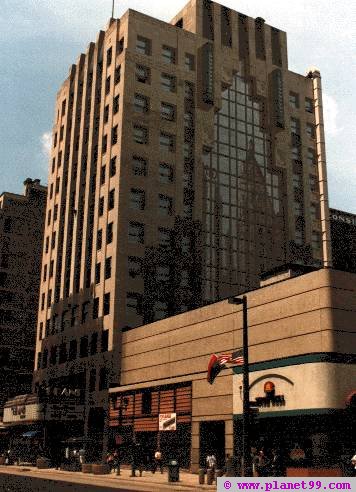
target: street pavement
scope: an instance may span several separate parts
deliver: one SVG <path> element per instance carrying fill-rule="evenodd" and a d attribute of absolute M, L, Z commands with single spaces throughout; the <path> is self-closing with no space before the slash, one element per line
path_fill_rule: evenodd
<path fill-rule="evenodd" d="M 44 470 L 40 470 L 35 467 L 19 466 L 0 466 L 0 490 L 7 492 L 46 492 L 69 491 L 73 492 L 78 491 L 104 492 L 117 491 L 135 491 L 164 492 L 168 490 L 172 492 L 209 491 L 216 491 L 216 485 L 199 485 L 198 475 L 192 474 L 185 471 L 180 471 L 180 478 L 179 482 L 168 483 L 168 475 L 166 470 L 163 474 L 144 471 L 142 477 L 130 477 L 131 470 L 127 468 L 122 468 L 120 477 L 114 474 L 103 475 L 84 474 L 80 472 L 75 472 L 59 471 L 54 469 Z"/>

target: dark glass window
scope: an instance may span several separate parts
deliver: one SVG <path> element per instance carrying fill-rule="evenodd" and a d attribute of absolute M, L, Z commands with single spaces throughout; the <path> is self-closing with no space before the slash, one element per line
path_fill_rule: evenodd
<path fill-rule="evenodd" d="M 313 113 L 314 107 L 313 100 L 309 98 L 305 98 L 305 110 L 310 113 Z"/>
<path fill-rule="evenodd" d="M 221 7 L 221 42 L 223 46 L 231 47 L 232 45 L 232 38 L 231 17 L 231 12 L 229 8 L 222 6 Z"/>
<path fill-rule="evenodd" d="M 163 46 L 162 49 L 162 60 L 166 63 L 171 64 L 175 64 L 176 62 L 176 49 L 168 46 Z"/>
<path fill-rule="evenodd" d="M 100 179 L 100 183 L 102 186 L 105 182 L 106 172 L 106 166 L 102 166 L 101 168 Z"/>
<path fill-rule="evenodd" d="M 118 41 L 117 46 L 117 54 L 119 55 L 123 52 L 124 48 L 124 38 L 122 38 Z"/>
<path fill-rule="evenodd" d="M 148 129 L 144 127 L 138 126 L 134 126 L 133 130 L 134 140 L 136 143 L 141 144 L 148 144 Z"/>
<path fill-rule="evenodd" d="M 100 197 L 99 202 L 99 216 L 103 216 L 104 210 L 104 197 Z"/>
<path fill-rule="evenodd" d="M 70 361 L 75 360 L 75 359 L 77 356 L 77 341 L 75 340 L 71 340 L 69 346 L 69 354 L 68 358 Z"/>
<path fill-rule="evenodd" d="M 109 94 L 110 90 L 111 82 L 111 78 L 109 75 L 106 80 L 105 87 L 105 93 L 108 94 Z"/>
<path fill-rule="evenodd" d="M 139 223 L 135 222 L 131 222 L 129 223 L 128 234 L 128 238 L 130 243 L 136 243 L 143 244 L 144 242 L 144 224 Z"/>
<path fill-rule="evenodd" d="M 118 125 L 116 125 L 111 131 L 111 141 L 112 145 L 115 145 L 117 143 L 118 139 Z"/>
<path fill-rule="evenodd" d="M 121 65 L 120 65 L 116 67 L 115 72 L 115 84 L 118 84 L 120 82 L 121 78 Z"/>
<path fill-rule="evenodd" d="M 176 77 L 166 74 L 161 74 L 161 85 L 163 90 L 167 92 L 175 92 L 176 90 Z"/>
<path fill-rule="evenodd" d="M 80 339 L 80 356 L 81 358 L 88 357 L 88 338 L 89 337 L 85 336 Z"/>
<path fill-rule="evenodd" d="M 97 233 L 97 250 L 100 250 L 102 247 L 102 229 L 99 229 Z"/>
<path fill-rule="evenodd" d="M 128 315 L 135 316 L 140 314 L 141 295 L 137 293 L 127 293 L 126 300 L 126 310 Z"/>
<path fill-rule="evenodd" d="M 167 302 L 157 301 L 154 305 L 154 321 L 160 320 L 165 318 L 168 317 L 168 304 Z"/>
<path fill-rule="evenodd" d="M 159 246 L 163 248 L 169 248 L 171 245 L 171 231 L 168 229 L 163 228 L 159 228 L 158 231 L 158 238 Z"/>
<path fill-rule="evenodd" d="M 291 92 L 290 91 L 289 98 L 289 102 L 291 107 L 297 109 L 299 108 L 299 96 L 297 93 Z"/>
<path fill-rule="evenodd" d="M 152 395 L 150 391 L 149 390 L 142 393 L 142 414 L 143 414 L 147 415 L 151 413 L 152 405 Z"/>
<path fill-rule="evenodd" d="M 161 105 L 161 117 L 166 120 L 171 121 L 175 121 L 176 110 L 175 106 L 164 102 L 162 102 Z"/>
<path fill-rule="evenodd" d="M 117 157 L 115 156 L 116 157 L 112 157 L 110 161 L 110 177 L 111 177 L 115 176 L 116 172 L 116 161 Z"/>
<path fill-rule="evenodd" d="M 150 84 L 150 69 L 141 65 L 136 65 L 136 80 L 141 83 L 148 84 Z"/>
<path fill-rule="evenodd" d="M 160 141 L 159 139 L 160 147 L 161 149 L 168 152 L 174 152 L 175 148 L 175 136 L 173 135 L 161 132 L 160 135 Z"/>
<path fill-rule="evenodd" d="M 142 54 L 149 55 L 151 54 L 151 40 L 148 39 L 141 36 L 137 36 L 136 49 L 136 51 Z"/>
<path fill-rule="evenodd" d="M 112 62 L 112 47 L 110 47 L 107 51 L 107 66 L 110 66 Z"/>
<path fill-rule="evenodd" d="M 108 224 L 107 229 L 107 244 L 108 244 L 112 243 L 113 239 L 113 224 L 112 222 Z"/>
<path fill-rule="evenodd" d="M 109 331 L 107 330 L 103 330 L 101 334 L 101 352 L 107 352 L 108 350 L 108 339 Z"/>
<path fill-rule="evenodd" d="M 107 279 L 111 278 L 112 268 L 112 257 L 110 257 L 105 260 L 105 279 Z"/>
<path fill-rule="evenodd" d="M 93 319 L 97 319 L 99 314 L 99 299 L 97 296 L 93 301 Z"/>
<path fill-rule="evenodd" d="M 43 353 L 42 362 L 42 368 L 46 368 L 47 367 L 48 359 L 48 349 L 44 349 Z"/>
<path fill-rule="evenodd" d="M 101 263 L 97 263 L 95 267 L 95 280 L 96 284 L 99 284 L 101 280 Z"/>
<path fill-rule="evenodd" d="M 130 194 L 130 207 L 131 209 L 140 210 L 144 210 L 145 206 L 145 190 L 131 189 Z"/>
<path fill-rule="evenodd" d="M 265 51 L 265 24 L 264 26 L 265 20 L 260 17 L 259 17 L 255 19 L 255 38 L 256 52 L 256 56 L 258 59 L 265 60 L 266 56 Z"/>
<path fill-rule="evenodd" d="M 137 257 L 128 257 L 128 272 L 130 277 L 135 278 L 141 275 L 142 263 L 142 262 L 141 258 Z"/>
<path fill-rule="evenodd" d="M 105 368 L 101 368 L 99 374 L 99 391 L 102 391 L 107 389 L 108 387 L 108 370 Z"/>
<path fill-rule="evenodd" d="M 159 197 L 159 211 L 161 215 L 168 216 L 172 215 L 173 209 L 173 199 L 165 195 L 160 194 Z"/>
<path fill-rule="evenodd" d="M 185 53 L 185 65 L 186 69 L 190 71 L 194 71 L 195 69 L 195 59 L 194 55 L 187 53 Z"/>
<path fill-rule="evenodd" d="M 142 176 L 146 176 L 147 172 L 147 163 L 146 159 L 139 157 L 135 156 L 133 157 L 132 166 L 132 171 L 134 175 Z"/>
<path fill-rule="evenodd" d="M 172 182 L 173 180 L 173 168 L 169 165 L 164 163 L 160 163 L 159 168 L 159 179 L 161 183 L 165 183 L 168 184 Z"/>
<path fill-rule="evenodd" d="M 135 112 L 144 113 L 148 112 L 149 108 L 149 98 L 141 94 L 136 93 L 134 97 L 134 110 Z"/>
<path fill-rule="evenodd" d="M 89 392 L 94 392 L 96 387 L 96 369 L 92 369 L 90 370 L 89 385 Z"/>
<path fill-rule="evenodd" d="M 109 105 L 107 105 L 104 109 L 104 123 L 107 123 L 109 119 Z"/>
<path fill-rule="evenodd" d="M 99 333 L 94 333 L 91 335 L 90 344 L 90 355 L 95 355 L 97 352 L 98 334 Z"/>
<path fill-rule="evenodd" d="M 115 189 L 114 189 L 110 191 L 109 196 L 108 205 L 108 209 L 111 210 L 114 208 L 115 204 Z"/>
<path fill-rule="evenodd" d="M 278 66 L 282 66 L 282 57 L 281 48 L 280 35 L 280 31 L 272 27 L 271 30 L 272 53 L 272 62 L 273 64 Z"/>
<path fill-rule="evenodd" d="M 113 103 L 113 114 L 114 114 L 118 113 L 119 109 L 120 96 L 118 95 L 116 96 L 115 97 Z"/>
<path fill-rule="evenodd" d="M 106 293 L 104 294 L 103 307 L 103 315 L 105 316 L 110 314 L 110 293 Z"/>

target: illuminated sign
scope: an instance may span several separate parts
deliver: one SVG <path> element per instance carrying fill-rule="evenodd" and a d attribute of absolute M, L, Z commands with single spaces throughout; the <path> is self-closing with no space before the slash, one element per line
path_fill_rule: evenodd
<path fill-rule="evenodd" d="M 159 431 L 175 431 L 176 429 L 176 413 L 167 413 L 163 414 L 159 414 Z"/>

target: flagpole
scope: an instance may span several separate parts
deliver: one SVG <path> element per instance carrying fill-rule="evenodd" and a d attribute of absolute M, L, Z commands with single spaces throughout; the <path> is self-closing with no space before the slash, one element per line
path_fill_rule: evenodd
<path fill-rule="evenodd" d="M 112 16 L 110 17 L 114 18 L 114 12 L 115 4 L 115 0 L 112 0 Z"/>

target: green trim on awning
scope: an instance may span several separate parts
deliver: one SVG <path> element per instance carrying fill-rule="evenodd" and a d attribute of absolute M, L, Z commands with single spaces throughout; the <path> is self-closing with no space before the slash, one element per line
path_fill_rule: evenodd
<path fill-rule="evenodd" d="M 356 354 L 323 353 L 310 353 L 312 354 L 307 354 L 277 359 L 255 363 L 249 364 L 249 368 L 250 372 L 254 372 L 274 368 L 311 363 L 321 363 L 321 362 L 345 364 L 356 364 Z M 233 367 L 233 372 L 236 374 L 242 374 L 243 368 L 242 366 Z"/>

